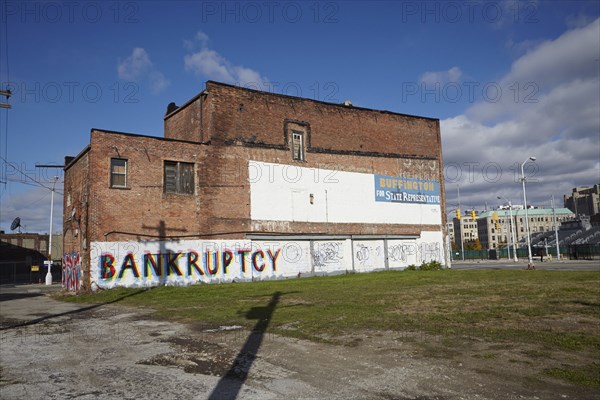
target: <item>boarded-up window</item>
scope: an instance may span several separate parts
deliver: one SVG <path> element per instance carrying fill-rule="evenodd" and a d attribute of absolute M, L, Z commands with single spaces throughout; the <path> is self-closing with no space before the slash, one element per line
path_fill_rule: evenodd
<path fill-rule="evenodd" d="M 304 142 L 304 133 L 296 131 L 292 131 L 292 144 L 293 160 L 305 161 Z"/>
<path fill-rule="evenodd" d="M 192 163 L 177 162 L 171 161 L 165 161 L 164 166 L 164 192 L 167 193 L 190 194 L 194 194 L 194 164 Z"/>
<path fill-rule="evenodd" d="M 127 188 L 127 160 L 118 158 L 111 158 L 111 165 L 110 186 L 114 188 Z"/>

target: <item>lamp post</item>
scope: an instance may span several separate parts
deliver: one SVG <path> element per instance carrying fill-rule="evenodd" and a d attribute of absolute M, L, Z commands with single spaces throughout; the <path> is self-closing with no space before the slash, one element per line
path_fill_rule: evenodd
<path fill-rule="evenodd" d="M 51 272 L 52 260 L 52 242 L 53 220 L 53 210 L 54 196 L 55 188 L 56 184 L 59 179 L 59 176 L 54 176 L 54 180 L 51 192 L 51 198 L 50 221 L 49 237 L 48 260 L 47 264 L 48 270 L 45 279 L 45 285 L 52 285 L 52 276 Z"/>
<path fill-rule="evenodd" d="M 464 254 L 464 250 L 463 231 L 463 227 L 462 218 L 459 218 L 460 238 L 461 245 L 461 249 L 462 261 L 466 260 L 465 259 Z M 458 210 L 460 211 L 461 206 L 460 205 L 460 187 L 458 183 L 457 185 L 458 205 Z"/>
<path fill-rule="evenodd" d="M 536 161 L 536 157 L 531 156 L 527 159 L 521 164 L 521 177 L 523 192 L 524 205 L 525 213 L 526 233 L 528 252 L 528 265 L 527 269 L 535 269 L 533 262 L 531 249 L 530 234 L 528 219 L 528 210 L 526 196 L 526 184 L 525 186 L 526 178 L 524 172 L 524 166 L 528 161 L 532 161 L 532 162 Z"/>
<path fill-rule="evenodd" d="M 556 250 L 557 254 L 557 260 L 560 261 L 560 250 L 559 241 L 558 230 L 558 226 L 556 222 L 556 215 L 554 201 L 554 195 L 552 195 L 551 203 L 552 203 L 553 218 L 553 222 L 555 233 Z"/>
<path fill-rule="evenodd" d="M 498 199 L 502 199 L 508 203 L 509 209 L 509 219 L 510 217 L 509 223 L 510 235 L 513 247 L 513 252 L 514 262 L 518 262 L 517 251 L 516 239 L 515 226 L 513 219 L 512 208 L 512 204 L 509 200 L 505 199 L 500 196 L 497 196 Z M 509 247 L 510 249 L 510 244 Z M 510 254 L 509 257 L 510 259 Z"/>

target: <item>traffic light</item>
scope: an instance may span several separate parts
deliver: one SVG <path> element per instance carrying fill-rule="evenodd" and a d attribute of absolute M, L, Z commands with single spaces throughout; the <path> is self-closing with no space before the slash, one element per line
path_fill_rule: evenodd
<path fill-rule="evenodd" d="M 496 220 L 495 225 L 496 230 L 500 229 L 499 228 L 499 222 L 497 221 Z"/>
<path fill-rule="evenodd" d="M 459 209 L 457 209 L 456 212 L 456 217 L 459 221 L 461 218 L 461 213 Z"/>
<path fill-rule="evenodd" d="M 475 210 L 471 210 L 471 217 L 474 222 L 476 219 L 476 214 Z"/>

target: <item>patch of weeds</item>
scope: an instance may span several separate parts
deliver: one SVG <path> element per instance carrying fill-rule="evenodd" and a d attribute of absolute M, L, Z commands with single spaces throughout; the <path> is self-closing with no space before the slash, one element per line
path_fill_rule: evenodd
<path fill-rule="evenodd" d="M 600 363 L 593 362 L 593 363 L 583 366 L 570 366 L 564 365 L 561 367 L 545 369 L 543 372 L 545 375 L 567 381 L 579 385 L 595 387 L 600 387 Z"/>
<path fill-rule="evenodd" d="M 419 266 L 412 264 L 408 266 L 403 270 L 407 271 L 435 271 L 442 270 L 442 264 L 439 262 L 434 260 L 428 263 L 423 263 Z"/>

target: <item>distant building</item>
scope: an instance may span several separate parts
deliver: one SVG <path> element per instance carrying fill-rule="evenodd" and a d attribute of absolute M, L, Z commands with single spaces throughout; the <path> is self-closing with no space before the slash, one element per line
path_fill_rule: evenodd
<path fill-rule="evenodd" d="M 47 234 L 25 233 L 8 234 L 0 233 L 0 283 L 14 283 L 37 282 L 39 278 L 44 276 L 46 272 L 43 268 L 43 263 L 48 257 L 48 251 L 49 237 Z M 52 257 L 56 267 L 52 269 L 54 280 L 60 279 L 61 271 L 60 265 L 63 252 L 62 239 L 62 235 L 55 235 L 52 238 Z M 35 270 L 36 265 L 39 270 Z M 32 272 L 32 265 L 34 269 Z"/>
<path fill-rule="evenodd" d="M 591 187 L 574 187 L 570 196 L 564 195 L 564 206 L 577 215 L 584 215 L 591 216 L 600 213 L 600 185 L 596 184 Z"/>
<path fill-rule="evenodd" d="M 447 230 L 450 243 L 454 243 L 455 242 L 454 225 L 453 221 L 449 221 L 451 222 L 447 222 Z"/>
<path fill-rule="evenodd" d="M 478 236 L 481 242 L 482 248 L 495 249 L 504 245 L 512 243 L 511 237 L 510 220 L 510 210 L 506 209 L 499 209 L 481 213 L 477 221 Z M 528 214 L 530 234 L 549 231 L 554 229 L 553 209 L 527 209 Z M 518 242 L 526 237 L 525 209 L 514 209 L 514 206 L 512 211 L 514 227 L 514 231 Z M 567 221 L 575 218 L 575 214 L 570 210 L 566 208 L 557 208 L 555 211 L 556 222 L 559 226 L 563 221 Z"/>
<path fill-rule="evenodd" d="M 463 244 L 469 242 L 474 242 L 479 238 L 478 233 L 477 220 L 477 216 L 475 213 L 475 218 L 472 217 L 471 212 L 464 212 L 460 219 L 456 218 L 456 216 L 453 220 L 454 238 L 454 242 L 457 249 L 461 249 L 461 239 L 462 237 Z"/>

